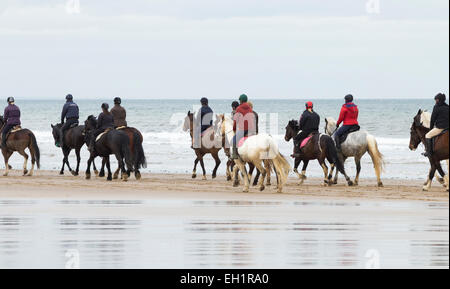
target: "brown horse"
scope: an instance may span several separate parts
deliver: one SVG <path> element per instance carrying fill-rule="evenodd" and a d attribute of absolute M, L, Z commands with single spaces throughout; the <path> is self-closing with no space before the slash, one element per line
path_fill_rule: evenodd
<path fill-rule="evenodd" d="M 196 168 L 199 161 L 202 168 L 203 174 L 203 180 L 206 180 L 206 173 L 203 159 L 204 155 L 209 154 L 214 158 L 215 162 L 215 166 L 213 170 L 212 177 L 213 179 L 216 178 L 218 168 L 221 162 L 218 154 L 222 147 L 222 138 L 216 135 L 214 130 L 211 130 L 203 136 L 201 138 L 201 143 L 199 148 L 194 146 L 194 114 L 189 111 L 185 119 L 183 128 L 184 132 L 189 130 L 193 146 L 192 147 L 195 152 L 196 156 L 193 169 L 192 178 L 196 178 Z"/>
<path fill-rule="evenodd" d="M 35 136 L 30 130 L 26 129 L 21 129 L 11 133 L 7 136 L 6 147 L 2 147 L 2 152 L 5 162 L 5 171 L 4 176 L 8 176 L 10 165 L 9 167 L 8 161 L 11 156 L 13 152 L 17 152 L 24 157 L 23 174 L 25 176 L 33 176 L 35 163 L 39 169 L 40 167 L 40 153 Z M 31 170 L 28 173 L 27 166 L 27 162 L 29 157 L 25 150 L 27 148 L 28 148 L 32 158 L 31 162 L 32 164 Z M 5 124 L 3 117 L 0 116 L 0 130 L 2 130 Z"/>
<path fill-rule="evenodd" d="M 440 162 L 443 160 L 447 160 L 447 169 L 449 169 L 449 165 L 448 161 L 449 157 L 449 134 L 448 130 L 435 138 L 433 150 L 433 154 L 429 158 L 431 168 L 430 168 L 426 183 L 424 184 L 423 189 L 424 191 L 428 191 L 431 187 L 432 180 L 434 177 L 436 170 L 444 177 L 444 184 L 446 187 L 447 191 L 449 191 L 449 181 L 448 174 L 446 175 L 441 166 Z M 419 110 L 417 114 L 413 119 L 413 122 L 410 131 L 410 142 L 409 146 L 410 150 L 416 150 L 418 146 L 421 142 L 425 144 L 425 136 L 430 130 L 429 124 L 431 119 L 430 113 L 425 111 Z"/>
<path fill-rule="evenodd" d="M 147 164 L 143 147 L 143 137 L 140 131 L 133 127 L 125 127 L 117 129 L 123 132 L 128 136 L 129 140 L 129 146 L 133 160 L 135 177 L 139 181 L 141 178 L 141 174 L 139 170 L 141 168 L 146 168 Z M 100 172 L 99 177 L 104 177 L 105 175 L 104 169 L 105 165 L 105 162 L 102 162 L 102 167 Z M 113 179 L 118 179 L 119 174 L 120 170 L 119 166 L 113 175 Z"/>
<path fill-rule="evenodd" d="M 324 172 L 324 185 L 328 185 L 331 186 L 333 182 L 331 181 L 334 168 L 336 167 L 338 171 L 344 175 L 349 186 L 353 186 L 353 183 L 347 175 L 345 171 L 343 163 L 339 159 L 333 139 L 328 135 L 318 133 L 314 134 L 302 150 L 301 157 L 296 159 L 296 167 L 300 162 L 300 160 L 304 161 L 304 167 L 303 167 L 301 180 L 305 179 L 306 167 L 309 160 L 317 159 Z M 299 131 L 298 122 L 294 120 L 291 120 L 286 127 L 285 139 L 287 142 L 297 135 Z M 328 176 L 328 168 L 325 163 L 326 158 L 331 165 L 331 170 Z"/>

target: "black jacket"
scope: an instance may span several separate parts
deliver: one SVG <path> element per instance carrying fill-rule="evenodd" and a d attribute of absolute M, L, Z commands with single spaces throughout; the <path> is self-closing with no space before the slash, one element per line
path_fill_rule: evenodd
<path fill-rule="evenodd" d="M 320 121 L 320 117 L 317 113 L 313 111 L 311 112 L 307 110 L 305 110 L 302 115 L 299 122 L 299 126 L 300 130 L 305 131 L 313 132 L 314 131 L 318 131 L 319 129 Z"/>
<path fill-rule="evenodd" d="M 98 116 L 97 129 L 104 130 L 105 130 L 108 128 L 114 128 L 114 122 L 113 115 L 110 113 L 103 113 L 103 112 Z"/>
<path fill-rule="evenodd" d="M 202 106 L 201 109 L 200 113 L 201 119 L 200 117 L 201 125 L 201 132 L 203 132 L 213 125 L 213 110 L 208 106 Z"/>
<path fill-rule="evenodd" d="M 430 126 L 431 130 L 432 128 L 447 129 L 449 128 L 449 105 L 444 102 L 438 102 L 434 107 L 431 118 Z"/>

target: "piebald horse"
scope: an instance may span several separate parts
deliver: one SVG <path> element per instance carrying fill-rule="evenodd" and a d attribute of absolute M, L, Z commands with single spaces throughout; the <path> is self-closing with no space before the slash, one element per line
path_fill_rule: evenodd
<path fill-rule="evenodd" d="M 449 177 L 448 172 L 450 171 L 449 164 L 449 132 L 447 131 L 435 138 L 433 153 L 429 158 L 430 165 L 431 167 L 426 181 L 423 187 L 424 192 L 431 189 L 432 180 L 434 177 L 436 169 L 444 179 L 438 179 L 440 183 L 444 185 L 449 192 Z M 420 143 L 425 143 L 425 136 L 430 130 L 430 124 L 431 114 L 426 111 L 419 110 L 417 114 L 413 119 L 413 122 L 410 131 L 410 142 L 409 149 L 415 151 Z M 446 160 L 447 166 L 447 175 L 443 170 L 440 163 L 442 160 Z"/>
<path fill-rule="evenodd" d="M 365 131 L 357 131 L 349 134 L 346 139 L 341 145 L 341 152 L 338 151 L 338 155 L 343 164 L 347 158 L 354 157 L 357 172 L 354 181 L 354 185 L 358 185 L 361 168 L 361 159 L 364 154 L 368 152 L 372 160 L 376 174 L 378 187 L 383 187 L 383 184 L 381 180 L 381 173 L 384 168 L 384 163 L 383 156 L 378 149 L 377 141 L 374 136 Z M 327 117 L 325 120 L 325 133 L 329 135 L 333 135 L 337 129 L 336 122 L 332 117 Z M 338 172 L 337 170 L 333 181 L 336 185 L 338 177 Z"/>
<path fill-rule="evenodd" d="M 23 172 L 23 176 L 32 176 L 34 172 L 35 163 L 39 169 L 40 167 L 40 151 L 34 134 L 30 130 L 26 129 L 21 129 L 15 132 L 11 132 L 8 137 L 7 135 L 6 147 L 2 147 L 2 153 L 4 158 L 5 164 L 5 172 L 3 176 L 8 176 L 9 171 L 10 167 L 8 161 L 11 156 L 14 152 L 18 152 L 20 154 L 24 157 Z M 31 159 L 32 166 L 30 171 L 28 171 L 27 166 L 27 162 L 29 157 L 25 150 L 27 147 L 31 155 L 32 161 Z M 5 124 L 2 116 L 0 116 L 0 130 L 2 130 Z"/>
<path fill-rule="evenodd" d="M 216 178 L 218 168 L 221 162 L 218 154 L 222 147 L 222 140 L 221 136 L 216 133 L 215 129 L 211 128 L 207 130 L 201 138 L 201 144 L 199 147 L 195 147 L 194 142 L 194 114 L 189 111 L 185 118 L 183 127 L 183 131 L 189 131 L 190 133 L 192 143 L 192 147 L 196 155 L 192 176 L 192 178 L 196 178 L 196 168 L 199 161 L 202 168 L 203 174 L 202 180 L 206 180 L 206 173 L 203 159 L 204 155 L 209 154 L 214 158 L 215 162 L 215 166 L 212 173 L 212 179 Z"/>

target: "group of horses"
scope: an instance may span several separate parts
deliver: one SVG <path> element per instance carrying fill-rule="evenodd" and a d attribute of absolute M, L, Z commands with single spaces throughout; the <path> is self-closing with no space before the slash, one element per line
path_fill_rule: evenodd
<path fill-rule="evenodd" d="M 226 170 L 227 180 L 232 181 L 234 186 L 238 186 L 242 177 L 244 181 L 244 192 L 248 192 L 255 167 L 257 171 L 252 186 L 258 186 L 261 191 L 265 189 L 264 179 L 267 185 L 270 185 L 270 174 L 273 169 L 277 179 L 277 191 L 281 192 L 291 168 L 284 156 L 280 152 L 277 144 L 271 135 L 263 133 L 247 138 L 242 146 L 238 148 L 239 158 L 235 160 L 230 159 L 230 146 L 235 133 L 233 129 L 233 121 L 228 115 L 218 114 L 212 128 L 201 135 L 201 146 L 193 146 L 196 156 L 192 178 L 197 178 L 196 168 L 199 161 L 202 168 L 204 181 L 207 177 L 203 159 L 204 155 L 211 154 L 216 162 L 212 175 L 215 179 L 217 170 L 221 162 L 218 153 L 223 147 L 225 154 L 229 157 Z M 358 185 L 361 168 L 361 159 L 367 152 L 372 161 L 377 181 L 377 187 L 383 187 L 380 174 L 384 171 L 385 162 L 374 136 L 365 131 L 360 130 L 349 133 L 341 145 L 341 149 L 337 151 L 335 142 L 332 136 L 337 128 L 336 121 L 331 117 L 326 117 L 324 133 L 313 134 L 302 150 L 301 155 L 295 158 L 293 171 L 298 175 L 300 186 L 306 179 L 306 170 L 310 160 L 317 160 L 324 173 L 323 186 L 337 185 L 339 172 L 344 176 L 349 186 Z M 449 138 L 448 130 L 434 140 L 434 153 L 429 159 L 431 168 L 425 184 L 422 190 L 429 191 L 436 169 L 442 177 L 437 177 L 438 181 L 449 191 L 449 178 L 442 168 L 440 162 L 447 159 L 447 168 L 448 170 L 449 149 L 448 145 Z M 413 120 L 411 128 L 409 149 L 413 150 L 417 148 L 420 143 L 425 143 L 425 135 L 430 129 L 430 113 L 420 110 Z M 288 142 L 300 132 L 298 121 L 290 120 L 285 129 L 285 141 Z M 356 166 L 356 175 L 354 180 L 350 179 L 345 170 L 344 165 L 346 159 L 353 156 Z M 190 131 L 192 141 L 194 141 L 194 114 L 189 111 L 184 121 L 183 130 Z M 301 172 L 297 170 L 302 161 L 303 165 Z M 246 164 L 250 168 L 247 173 Z M 330 170 L 327 165 L 326 160 L 330 165 Z M 334 168 L 336 171 L 333 178 Z"/>
<path fill-rule="evenodd" d="M 271 184 L 271 171 L 275 173 L 278 192 L 282 192 L 291 168 L 285 157 L 281 154 L 277 143 L 271 135 L 263 133 L 250 137 L 238 148 L 239 158 L 234 160 L 230 158 L 230 146 L 235 133 L 233 129 L 233 120 L 225 114 L 216 115 L 216 120 L 212 128 L 200 137 L 201 145 L 194 146 L 194 114 L 188 111 L 182 130 L 190 132 L 196 157 L 194 163 L 192 178 L 197 178 L 196 168 L 199 162 L 201 166 L 204 180 L 206 180 L 206 173 L 203 158 L 206 154 L 211 154 L 215 161 L 212 178 L 216 178 L 218 168 L 221 163 L 219 152 L 223 149 L 228 158 L 226 172 L 228 182 L 233 180 L 233 186 L 239 186 L 241 178 L 244 182 L 244 192 L 248 192 L 253 173 L 256 168 L 256 175 L 252 186 L 258 186 L 261 191 Z M 293 171 L 297 174 L 301 185 L 306 179 L 306 170 L 310 160 L 317 160 L 324 173 L 323 186 L 330 186 L 337 183 L 339 173 L 343 174 L 349 186 L 358 185 L 361 168 L 361 158 L 366 152 L 370 155 L 374 168 L 378 187 L 382 187 L 381 174 L 384 167 L 384 159 L 378 148 L 376 138 L 364 130 L 350 133 L 341 145 L 341 150 L 337 151 L 332 135 L 337 130 L 336 121 L 329 116 L 325 121 L 324 133 L 313 134 L 302 150 L 300 156 L 295 158 Z M 86 179 L 91 179 L 90 167 L 93 166 L 95 174 L 101 177 L 105 177 L 105 165 L 108 171 L 107 180 L 118 179 L 120 172 L 122 180 L 126 181 L 133 171 L 137 180 L 141 178 L 140 168 L 146 168 L 146 160 L 143 148 L 143 135 L 134 127 L 123 127 L 108 130 L 95 139 L 95 148 L 90 154 L 85 175 Z M 11 168 L 8 161 L 13 153 L 17 152 L 24 157 L 23 176 L 33 176 L 35 165 L 40 168 L 40 151 L 34 134 L 28 129 L 17 128 L 7 135 L 6 146 L 1 148 L 5 163 L 5 177 Z M 66 165 L 73 176 L 79 175 L 80 160 L 80 151 L 83 145 L 88 145 L 93 137 L 97 122 L 95 116 L 89 116 L 83 125 L 75 125 L 66 131 L 62 145 L 63 159 L 60 173 L 62 176 Z M 441 177 L 435 177 L 449 191 L 449 178 L 441 166 L 441 161 L 447 160 L 447 170 L 449 170 L 449 135 L 446 131 L 435 138 L 433 148 L 434 153 L 429 158 L 430 170 L 422 190 L 428 191 L 437 170 Z M 425 135 L 430 129 L 430 112 L 419 110 L 413 119 L 410 131 L 410 149 L 415 151 L 420 143 L 425 143 Z M 289 141 L 299 133 L 298 121 L 290 120 L 285 129 L 285 141 Z M 354 180 L 350 179 L 345 170 L 344 163 L 348 157 L 354 157 L 356 168 L 356 176 Z M 51 125 L 55 144 L 59 142 L 62 124 Z M 73 149 L 78 160 L 74 171 L 69 164 L 68 156 Z M 113 176 L 110 165 L 110 155 L 116 156 L 119 166 Z M 94 160 L 97 156 L 102 159 L 101 169 L 98 173 Z M 31 171 L 27 170 L 28 155 L 24 150 L 28 148 L 31 155 Z M 0 130 L 6 124 L 0 115 Z M 303 165 L 301 172 L 297 170 L 302 161 Z M 327 160 L 331 168 L 326 165 Z M 333 178 L 334 168 L 336 171 Z"/>

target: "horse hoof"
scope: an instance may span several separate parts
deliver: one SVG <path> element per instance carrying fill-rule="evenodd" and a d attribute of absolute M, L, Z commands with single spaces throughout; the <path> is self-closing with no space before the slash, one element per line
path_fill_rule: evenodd
<path fill-rule="evenodd" d="M 135 172 L 135 176 L 136 180 L 140 180 L 141 179 L 141 175 L 138 171 L 136 174 Z"/>
<path fill-rule="evenodd" d="M 337 181 L 333 181 L 333 185 L 334 183 L 335 185 L 339 183 Z"/>
<path fill-rule="evenodd" d="M 105 177 L 105 173 L 104 172 L 100 172 L 97 176 L 101 178 Z"/>
<path fill-rule="evenodd" d="M 115 180 L 119 179 L 118 178 L 118 175 L 114 175 L 113 178 Z"/>
<path fill-rule="evenodd" d="M 356 181 L 354 181 L 353 184 L 353 186 L 358 186 L 360 184 Z"/>
<path fill-rule="evenodd" d="M 94 170 L 94 173 L 97 177 L 99 174 L 100 173 L 96 170 Z"/>
<path fill-rule="evenodd" d="M 112 178 L 111 177 L 107 177 L 107 181 L 112 181 Z"/>
<path fill-rule="evenodd" d="M 85 177 L 87 181 L 88 180 L 91 178 L 91 174 L 89 173 L 87 173 Z"/>
<path fill-rule="evenodd" d="M 192 179 L 194 179 L 198 176 L 196 174 L 192 174 Z"/>
<path fill-rule="evenodd" d="M 429 190 L 428 187 L 424 187 L 423 186 L 422 191 L 428 191 Z"/>
<path fill-rule="evenodd" d="M 265 186 L 263 186 L 265 185 L 261 186 L 259 190 L 262 191 L 266 190 L 265 189 Z"/>
<path fill-rule="evenodd" d="M 257 186 L 258 184 L 257 183 L 253 183 L 252 186 Z"/>
<path fill-rule="evenodd" d="M 60 170 L 59 175 L 64 175 L 64 173 L 65 172 L 61 171 Z"/>
<path fill-rule="evenodd" d="M 203 175 L 202 180 L 207 180 L 207 178 L 208 177 L 204 176 Z"/>
<path fill-rule="evenodd" d="M 227 176 L 227 181 L 231 181 L 232 180 L 231 176 Z"/>
<path fill-rule="evenodd" d="M 249 189 L 248 188 L 244 188 L 243 191 L 244 193 L 248 193 L 249 191 Z"/>
<path fill-rule="evenodd" d="M 216 178 L 216 174 L 213 174 L 212 177 L 212 179 L 215 179 Z"/>
<path fill-rule="evenodd" d="M 33 175 L 31 172 L 27 174 L 28 177 L 32 177 Z"/>
<path fill-rule="evenodd" d="M 378 185 L 378 187 L 384 187 L 383 183 L 381 182 L 379 182 Z"/>
<path fill-rule="evenodd" d="M 79 174 L 77 172 L 73 171 L 71 171 L 71 173 L 73 176 L 77 176 Z"/>
<path fill-rule="evenodd" d="M 8 174 L 4 173 L 6 174 L 3 174 L 4 177 L 8 176 Z"/>
<path fill-rule="evenodd" d="M 354 183 L 352 181 L 348 181 L 348 186 L 354 186 Z"/>

